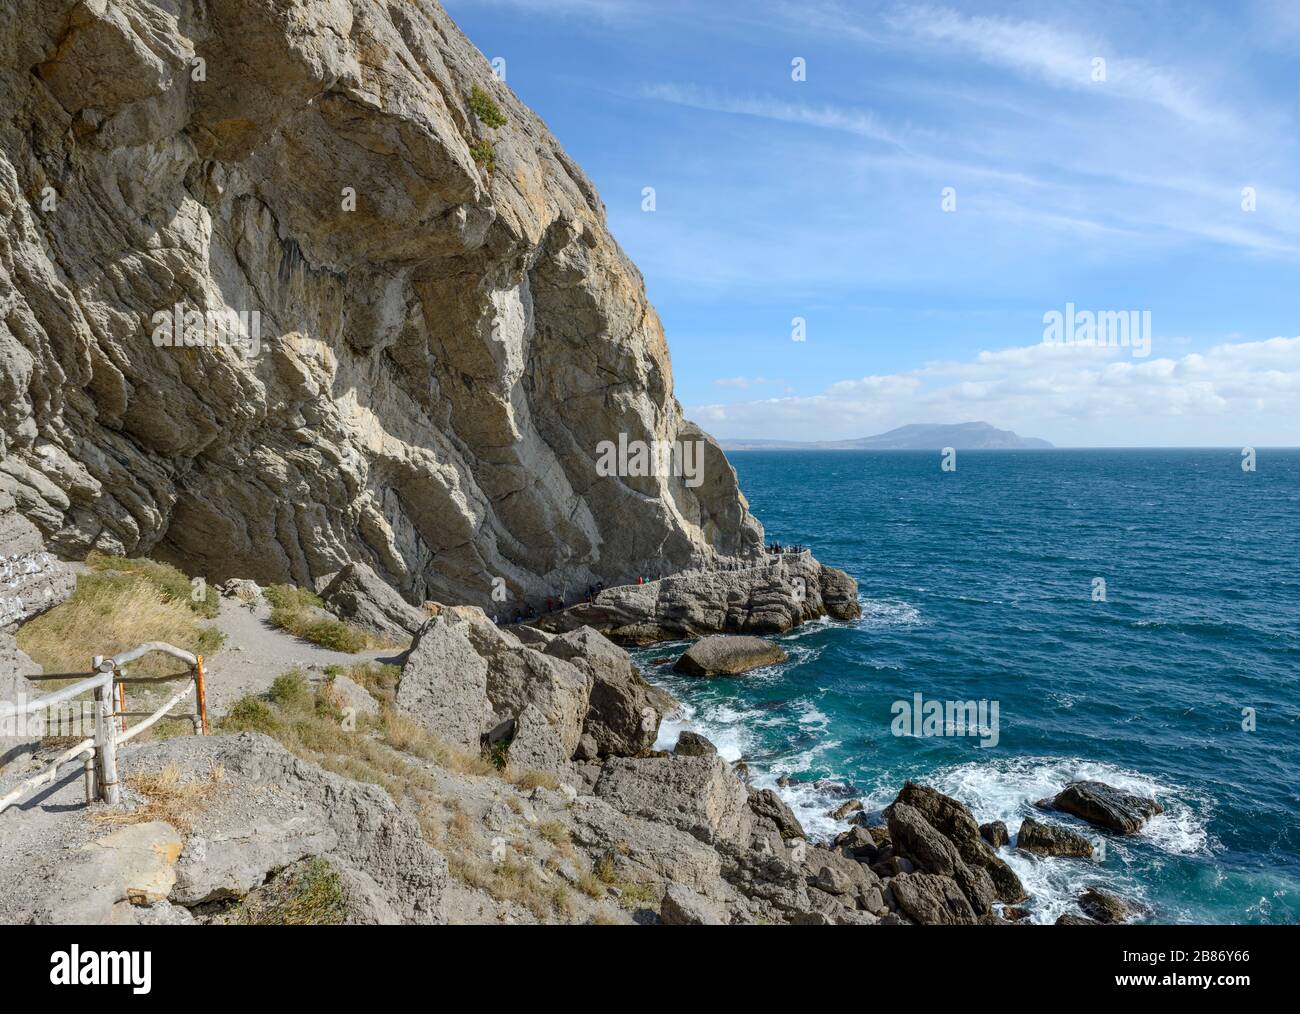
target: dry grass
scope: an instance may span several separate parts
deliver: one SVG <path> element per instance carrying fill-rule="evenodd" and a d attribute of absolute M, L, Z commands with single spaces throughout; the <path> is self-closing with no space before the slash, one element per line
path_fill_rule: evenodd
<path fill-rule="evenodd" d="M 551 773 L 528 769 L 516 770 L 507 768 L 503 774 L 504 778 L 520 790 L 527 791 L 540 787 L 550 790 L 557 790 L 560 783 L 558 777 Z"/>
<path fill-rule="evenodd" d="M 322 857 L 313 857 L 285 868 L 264 885 L 249 893 L 235 909 L 222 919 L 223 923 L 243 925 L 339 925 L 346 922 L 349 914 L 346 896 L 338 872 Z"/>
<path fill-rule="evenodd" d="M 200 625 L 199 616 L 186 602 L 173 598 L 144 572 L 80 574 L 74 594 L 65 602 L 22 626 L 17 633 L 18 646 L 51 673 L 87 673 L 93 655 L 111 656 L 150 641 L 164 641 L 196 654 L 216 652 L 223 640 L 220 632 Z M 178 671 L 182 665 L 177 660 L 154 654 L 131 665 L 133 673 L 163 675 Z"/>
<path fill-rule="evenodd" d="M 145 798 L 143 804 L 130 811 L 107 811 L 96 813 L 93 818 L 98 824 L 127 825 L 163 821 L 175 828 L 182 838 L 188 838 L 193 830 L 194 820 L 212 801 L 224 786 L 224 770 L 218 766 L 212 767 L 206 778 L 184 782 L 178 769 L 172 764 L 159 772 L 135 775 L 126 779 L 127 786 Z"/>
<path fill-rule="evenodd" d="M 266 697 L 246 697 L 237 703 L 222 724 L 226 731 L 253 730 L 269 734 L 292 752 L 344 777 L 379 785 L 398 803 L 412 809 L 426 840 L 445 853 L 451 874 L 463 883 L 482 890 L 498 900 L 517 903 L 541 919 L 572 920 L 577 910 L 573 891 L 553 874 L 549 879 L 539 863 L 527 857 L 532 847 L 525 841 L 512 842 L 505 861 L 493 862 L 490 844 L 456 799 L 444 799 L 437 780 L 418 763 L 422 761 L 464 775 L 501 777 L 489 758 L 448 746 L 385 703 L 378 720 L 370 730 L 349 732 L 342 727 L 340 714 L 327 687 L 314 690 L 300 672 L 290 672 L 276 679 Z M 550 821 L 539 829 L 543 838 L 565 854 L 573 852 L 567 831 L 559 821 Z M 392 678 L 382 667 L 349 669 L 362 684 L 382 689 Z M 558 784 L 553 776 L 526 770 L 510 776 L 521 787 Z"/>

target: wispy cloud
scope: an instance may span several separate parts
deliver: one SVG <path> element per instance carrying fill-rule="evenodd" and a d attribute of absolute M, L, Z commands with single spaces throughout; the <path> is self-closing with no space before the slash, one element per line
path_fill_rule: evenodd
<path fill-rule="evenodd" d="M 924 5 L 895 9 L 885 21 L 900 33 L 1058 87 L 1079 91 L 1090 90 L 1100 97 L 1117 97 L 1151 103 L 1196 124 L 1227 126 L 1234 118 L 1203 95 L 1198 83 L 1170 68 L 1159 66 L 1142 58 L 1123 55 L 1115 45 L 1101 37 L 1077 30 L 1069 30 L 1040 21 L 963 14 L 950 8 Z M 1094 59 L 1104 59 L 1105 81 L 1094 80 Z"/>
<path fill-rule="evenodd" d="M 669 83 L 645 85 L 641 93 L 645 97 L 697 109 L 747 116 L 847 133 L 894 145 L 902 143 L 897 135 L 883 125 L 874 113 L 831 105 L 814 106 L 756 96 L 745 97 L 718 95 L 692 85 Z"/>
<path fill-rule="evenodd" d="M 755 387 L 773 385 L 783 385 L 785 381 L 760 377 L 753 377 L 737 376 L 739 377 L 715 379 L 713 383 L 718 386 L 741 389 L 743 390 Z"/>

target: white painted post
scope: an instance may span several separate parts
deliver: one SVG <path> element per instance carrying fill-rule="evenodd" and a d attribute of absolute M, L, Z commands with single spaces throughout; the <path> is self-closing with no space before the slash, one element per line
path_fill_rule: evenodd
<path fill-rule="evenodd" d="M 118 785 L 114 720 L 114 689 L 111 680 L 95 688 L 96 712 L 95 735 L 95 756 L 99 795 L 104 802 L 114 806 L 120 802 L 120 789 Z M 94 656 L 93 669 L 98 673 L 104 662 L 103 656 Z"/>

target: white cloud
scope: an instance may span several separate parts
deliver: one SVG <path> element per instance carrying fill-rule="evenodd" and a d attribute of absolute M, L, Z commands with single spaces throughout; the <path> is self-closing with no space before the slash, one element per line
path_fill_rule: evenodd
<path fill-rule="evenodd" d="M 858 438 L 910 423 L 985 421 L 1065 446 L 1300 445 L 1300 337 L 1231 343 L 1174 358 L 1134 359 L 1123 349 L 1042 344 L 981 352 L 972 360 L 935 362 L 907 372 L 837 382 L 818 395 L 697 406 L 688 410 L 690 417 L 717 436 L 804 440 Z"/>

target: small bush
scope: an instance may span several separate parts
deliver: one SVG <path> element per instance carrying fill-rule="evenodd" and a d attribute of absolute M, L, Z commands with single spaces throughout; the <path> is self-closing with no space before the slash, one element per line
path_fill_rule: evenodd
<path fill-rule="evenodd" d="M 250 893 L 226 921 L 247 925 L 340 925 L 346 922 L 349 914 L 345 892 L 339 874 L 328 861 L 320 857 L 313 857 L 286 868 L 260 888 Z"/>
<path fill-rule="evenodd" d="M 319 596 L 309 590 L 286 584 L 273 584 L 264 589 L 263 594 L 269 605 L 274 609 L 281 609 L 296 612 L 312 607 L 324 609 L 324 602 Z"/>
<path fill-rule="evenodd" d="M 495 159 L 495 147 L 491 141 L 484 139 L 471 143 L 469 147 L 470 152 L 476 163 L 484 167 L 490 173 L 494 171 L 496 166 Z"/>
<path fill-rule="evenodd" d="M 110 656 L 152 641 L 163 641 L 197 654 L 214 654 L 224 639 L 219 631 L 201 625 L 187 597 L 173 598 L 141 570 L 110 572 L 103 570 L 78 576 L 76 588 L 68 600 L 22 626 L 16 634 L 19 646 L 49 673 L 83 673 L 89 670 L 92 655 Z M 184 665 L 173 658 L 151 653 L 130 667 L 138 674 L 163 675 L 180 672 Z"/>
<path fill-rule="evenodd" d="M 314 616 L 309 610 L 323 608 L 322 600 L 312 592 L 289 585 L 272 585 L 263 592 L 272 608 L 270 624 L 308 642 L 332 650 L 352 654 L 365 650 L 371 643 L 371 639 L 360 628 L 340 620 Z"/>
<path fill-rule="evenodd" d="M 506 124 L 507 119 L 491 95 L 475 83 L 472 87 L 468 103 L 471 110 L 484 125 L 491 128 L 500 128 Z"/>
<path fill-rule="evenodd" d="M 249 731 L 260 732 L 275 737 L 280 729 L 280 724 L 272 707 L 266 702 L 256 697 L 246 696 L 235 703 L 221 724 L 223 730 L 232 732 Z"/>

